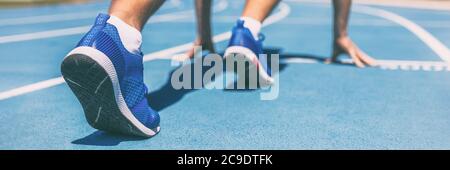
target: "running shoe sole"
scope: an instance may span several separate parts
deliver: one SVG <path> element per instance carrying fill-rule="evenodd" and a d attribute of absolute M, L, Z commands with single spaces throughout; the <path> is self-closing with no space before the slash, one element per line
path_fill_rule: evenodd
<path fill-rule="evenodd" d="M 151 137 L 157 134 L 160 130 L 159 126 L 153 129 L 148 128 L 139 121 L 132 113 L 129 109 L 121 93 L 120 87 L 117 75 L 111 60 L 102 52 L 91 47 L 77 47 L 68 54 L 64 59 L 61 66 L 61 70 L 63 77 L 78 99 L 83 108 L 88 123 L 94 128 L 104 131 L 146 137 Z"/>

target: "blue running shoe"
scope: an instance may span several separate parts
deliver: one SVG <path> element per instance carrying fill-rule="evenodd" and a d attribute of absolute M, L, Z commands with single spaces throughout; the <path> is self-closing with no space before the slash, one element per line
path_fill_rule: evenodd
<path fill-rule="evenodd" d="M 61 65 L 61 70 L 63 77 L 82 105 L 88 123 L 94 128 L 105 131 L 147 137 L 155 136 L 160 131 L 160 118 L 158 113 L 149 107 L 146 97 L 147 89 L 143 80 L 143 57 L 142 52 L 135 54 L 129 52 L 122 43 L 116 27 L 106 22 L 110 16 L 106 14 L 99 14 L 94 25 L 78 44 L 64 59 Z"/>
<path fill-rule="evenodd" d="M 271 76 L 271 71 L 268 66 L 267 59 L 266 55 L 259 55 L 263 53 L 263 46 L 262 42 L 264 38 L 263 34 L 259 34 L 258 40 L 255 40 L 252 34 L 248 28 L 244 27 L 244 20 L 238 20 L 236 25 L 232 31 L 232 35 L 227 48 L 224 55 L 226 59 L 232 57 L 236 57 L 243 56 L 245 61 L 250 63 L 249 69 L 257 69 L 248 72 L 258 73 L 259 82 L 255 77 L 250 75 L 248 78 L 251 81 L 258 81 L 260 86 L 267 86 L 273 84 L 274 80 Z M 244 75 L 239 75 L 239 77 L 247 77 Z M 252 83 L 258 83 L 254 82 Z"/>

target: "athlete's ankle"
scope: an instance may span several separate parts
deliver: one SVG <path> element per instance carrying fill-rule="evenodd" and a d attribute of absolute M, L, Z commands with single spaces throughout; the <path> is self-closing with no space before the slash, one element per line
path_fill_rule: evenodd
<path fill-rule="evenodd" d="M 117 29 L 122 43 L 127 50 L 132 53 L 136 54 L 140 54 L 140 49 L 142 41 L 142 36 L 140 31 L 131 25 L 127 23 L 117 16 L 111 15 L 109 20 L 107 22 L 112 25 L 114 25 Z"/>
<path fill-rule="evenodd" d="M 258 40 L 258 36 L 260 32 L 262 25 L 263 24 L 259 21 L 253 18 L 245 16 L 243 16 L 239 19 L 244 21 L 244 27 L 248 28 L 252 34 L 255 40 Z"/>

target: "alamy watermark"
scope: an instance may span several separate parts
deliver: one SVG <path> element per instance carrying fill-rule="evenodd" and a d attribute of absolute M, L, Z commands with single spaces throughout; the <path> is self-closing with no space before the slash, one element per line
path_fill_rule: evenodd
<path fill-rule="evenodd" d="M 246 90 L 251 90 L 260 89 L 260 100 L 274 100 L 278 98 L 279 90 L 279 54 L 261 54 L 258 56 L 259 60 L 240 54 L 230 54 L 225 57 L 215 53 L 210 53 L 203 57 L 201 45 L 194 47 L 194 58 L 190 60 L 189 59 L 181 60 L 179 58 L 186 58 L 186 56 L 180 55 L 172 58 L 171 66 L 179 67 L 171 74 L 171 84 L 173 88 L 177 90 L 182 89 L 223 89 Z M 260 68 L 262 64 L 270 66 L 271 72 L 271 77 Z"/>

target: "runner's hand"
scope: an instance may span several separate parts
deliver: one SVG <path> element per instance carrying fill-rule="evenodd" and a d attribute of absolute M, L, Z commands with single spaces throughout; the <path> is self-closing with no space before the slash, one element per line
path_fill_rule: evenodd
<path fill-rule="evenodd" d="M 214 43 L 210 40 L 204 41 L 205 40 L 200 40 L 198 37 L 194 42 L 194 46 L 202 46 L 202 50 L 206 50 L 210 52 L 211 53 L 215 53 Z M 194 48 L 192 48 L 186 52 L 185 55 L 189 58 L 193 58 L 195 54 Z"/>
<path fill-rule="evenodd" d="M 366 65 L 369 66 L 376 66 L 377 64 L 376 60 L 369 56 L 357 47 L 358 46 L 354 43 L 352 41 L 348 36 L 345 37 L 337 38 L 334 43 L 333 48 L 333 52 L 331 58 L 328 59 L 324 62 L 329 63 L 336 62 L 339 55 L 344 54 L 346 54 L 350 56 L 353 62 L 356 66 L 360 68 L 364 68 Z"/>

